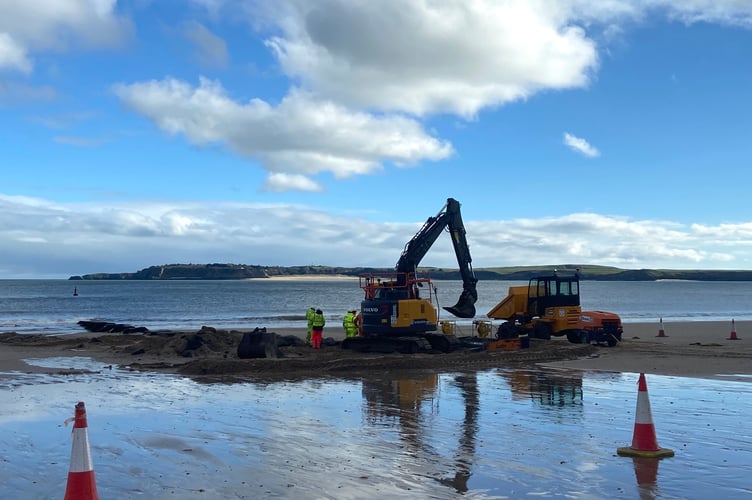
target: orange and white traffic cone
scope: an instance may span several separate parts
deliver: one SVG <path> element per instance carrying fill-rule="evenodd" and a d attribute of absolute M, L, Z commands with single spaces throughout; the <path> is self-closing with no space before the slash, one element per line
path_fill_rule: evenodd
<path fill-rule="evenodd" d="M 657 337 L 667 337 L 667 335 L 665 333 L 664 327 L 663 325 L 662 318 L 660 318 L 659 324 L 659 328 Z"/>
<path fill-rule="evenodd" d="M 647 389 L 646 379 L 644 373 L 640 373 L 638 384 L 638 393 L 633 436 L 632 445 L 628 447 L 621 447 L 617 449 L 617 453 L 622 456 L 635 456 L 645 458 L 661 458 L 674 456 L 674 451 L 669 449 L 660 448 L 657 441 Z"/>
<path fill-rule="evenodd" d="M 734 319 L 732 319 L 732 325 L 730 335 L 731 336 L 727 339 L 730 340 L 739 340 L 739 338 L 737 336 L 737 332 L 736 332 Z"/>
<path fill-rule="evenodd" d="M 75 408 L 75 416 L 71 419 L 66 420 L 66 426 L 72 419 L 74 423 L 72 434 L 72 447 L 70 464 L 64 500 L 99 500 L 88 439 L 88 427 L 85 406 L 83 402 L 78 402 Z"/>

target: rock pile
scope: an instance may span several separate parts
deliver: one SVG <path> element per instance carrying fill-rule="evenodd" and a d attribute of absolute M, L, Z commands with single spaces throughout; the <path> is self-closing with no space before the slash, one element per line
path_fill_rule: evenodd
<path fill-rule="evenodd" d="M 145 327 L 138 327 L 128 324 L 115 323 L 102 321 L 91 321 L 83 320 L 78 322 L 78 325 L 91 332 L 104 333 L 122 333 L 126 334 L 137 333 L 147 333 L 150 331 Z"/>

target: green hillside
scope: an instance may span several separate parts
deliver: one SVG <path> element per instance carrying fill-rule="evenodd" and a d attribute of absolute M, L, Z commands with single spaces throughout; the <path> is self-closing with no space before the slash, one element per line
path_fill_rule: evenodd
<path fill-rule="evenodd" d="M 149 267 L 136 272 L 87 274 L 80 276 L 70 276 L 70 280 L 229 280 L 302 275 L 312 276 L 337 275 L 351 276 L 355 277 L 372 272 L 388 272 L 394 269 L 384 268 L 316 266 L 267 266 L 219 263 L 211 264 L 172 264 Z M 685 270 L 649 269 L 631 270 L 605 266 L 565 264 L 561 265 L 500 267 L 475 269 L 476 277 L 480 280 L 527 280 L 536 275 L 550 273 L 555 270 L 562 272 L 579 272 L 582 280 L 619 281 L 690 280 L 701 281 L 752 281 L 752 271 L 742 270 Z M 433 279 L 461 280 L 459 269 L 424 267 L 419 270 L 427 272 Z"/>

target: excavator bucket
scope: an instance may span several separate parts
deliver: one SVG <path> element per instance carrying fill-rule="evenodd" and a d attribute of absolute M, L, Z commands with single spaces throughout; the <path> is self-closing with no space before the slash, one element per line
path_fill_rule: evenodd
<path fill-rule="evenodd" d="M 477 300 L 477 296 L 466 290 L 461 295 L 458 301 L 454 306 L 448 307 L 444 307 L 444 309 L 459 318 L 473 318 L 476 312 L 474 304 Z"/>

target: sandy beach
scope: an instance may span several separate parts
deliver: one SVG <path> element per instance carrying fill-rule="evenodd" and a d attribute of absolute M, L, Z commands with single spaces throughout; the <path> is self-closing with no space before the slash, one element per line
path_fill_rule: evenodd
<path fill-rule="evenodd" d="M 657 323 L 627 324 L 623 342 L 614 347 L 571 344 L 565 338 L 532 341 L 529 350 L 404 354 L 353 353 L 333 344 L 315 351 L 303 344 L 279 359 L 237 359 L 232 352 L 240 332 L 160 332 L 156 335 L 90 333 L 54 336 L 0 333 L 0 380 L 5 398 L 0 417 L 0 498 L 62 498 L 71 453 L 71 431 L 64 424 L 78 400 L 86 403 L 97 484 L 101 498 L 455 498 L 472 496 L 599 498 L 740 498 L 749 491 L 750 440 L 740 431 L 750 411 L 751 324 L 737 323 L 737 340 L 729 340 L 730 322 L 664 323 L 665 337 L 657 337 Z M 618 456 L 615 449 L 630 444 L 634 427 L 637 371 L 648 374 L 652 406 L 661 445 L 676 450 L 677 457 L 643 473 L 631 459 Z M 200 335 L 206 342 L 186 357 L 180 355 L 181 346 Z M 342 339 L 342 328 L 325 328 L 325 338 Z M 304 329 L 279 329 L 278 335 L 303 337 Z"/>
<path fill-rule="evenodd" d="M 281 275 L 279 276 L 270 276 L 267 278 L 250 278 L 257 280 L 261 279 L 275 281 L 349 281 L 358 281 L 358 276 L 338 275 Z"/>
<path fill-rule="evenodd" d="M 595 355 L 575 360 L 547 363 L 546 366 L 587 370 L 626 372 L 706 378 L 718 378 L 741 381 L 752 381 L 752 322 L 735 322 L 734 329 L 738 340 L 729 340 L 733 323 L 729 322 L 683 322 L 663 324 L 664 337 L 659 337 L 659 323 L 625 323 L 622 342 L 615 348 L 601 348 Z"/>
<path fill-rule="evenodd" d="M 752 322 L 738 322 L 733 326 L 738 340 L 730 340 L 732 326 L 730 322 L 687 322 L 663 324 L 664 337 L 659 336 L 659 323 L 627 323 L 621 344 L 615 347 L 574 345 L 562 338 L 536 342 L 537 357 L 528 356 L 529 364 L 568 369 L 639 373 L 752 381 Z M 171 344 L 167 344 L 165 335 L 154 336 L 85 333 L 79 335 L 39 336 L 0 334 L 0 372 L 14 372 L 29 373 L 49 370 L 24 362 L 34 358 L 85 356 L 107 365 L 138 366 L 142 369 L 176 370 L 190 362 L 196 364 L 201 356 L 214 356 L 216 362 L 210 369 L 222 371 L 222 363 L 234 372 L 243 368 L 238 363 L 256 361 L 257 365 L 275 363 L 279 369 L 284 370 L 281 360 L 238 360 L 235 353 L 236 345 L 215 346 L 213 351 L 196 352 L 193 359 L 175 353 L 174 344 L 197 332 L 170 332 Z M 298 357 L 300 362 L 317 359 L 322 363 L 335 363 L 350 353 L 331 346 L 315 353 L 304 345 L 288 357 Z M 432 363 L 423 367 L 441 368 L 441 361 L 445 356 L 449 364 L 459 362 L 450 355 L 422 355 L 431 358 Z M 280 336 L 292 335 L 304 339 L 305 329 L 288 328 L 274 330 Z M 331 327 L 323 335 L 337 341 L 344 337 L 343 329 Z M 368 364 L 363 365 L 366 370 L 380 367 L 379 360 L 370 355 Z M 394 364 L 394 357 L 408 362 L 407 355 L 388 355 Z M 496 364 L 502 366 L 506 359 L 501 357 Z M 389 365 L 400 369 L 402 365 Z"/>

